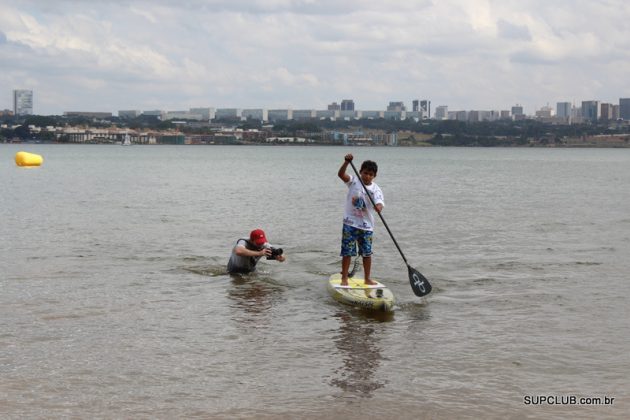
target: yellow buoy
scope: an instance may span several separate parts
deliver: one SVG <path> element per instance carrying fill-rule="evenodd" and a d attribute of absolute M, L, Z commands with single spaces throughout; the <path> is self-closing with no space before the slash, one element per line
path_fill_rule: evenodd
<path fill-rule="evenodd" d="M 43 161 L 43 157 L 40 155 L 21 151 L 15 154 L 15 161 L 18 166 L 40 166 Z"/>

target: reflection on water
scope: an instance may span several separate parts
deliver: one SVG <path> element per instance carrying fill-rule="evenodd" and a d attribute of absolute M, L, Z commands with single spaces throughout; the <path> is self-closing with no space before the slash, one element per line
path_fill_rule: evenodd
<path fill-rule="evenodd" d="M 267 326 L 269 319 L 271 310 L 278 301 L 279 303 L 282 293 L 282 287 L 269 283 L 270 280 L 253 273 L 251 274 L 242 275 L 236 274 L 230 275 L 232 284 L 228 291 L 228 297 L 232 302 L 230 307 L 238 310 L 232 312 L 232 317 L 234 321 L 257 328 Z"/>
<path fill-rule="evenodd" d="M 365 397 L 370 397 L 373 391 L 385 386 L 385 382 L 376 380 L 375 375 L 382 359 L 378 333 L 373 323 L 379 319 L 372 320 L 369 318 L 382 318 L 384 314 L 372 315 L 366 313 L 364 317 L 345 310 L 340 310 L 334 316 L 340 320 L 339 332 L 333 339 L 336 346 L 340 352 L 344 364 L 334 371 L 338 377 L 331 380 L 331 384 L 340 388 L 344 391 L 358 394 Z"/>

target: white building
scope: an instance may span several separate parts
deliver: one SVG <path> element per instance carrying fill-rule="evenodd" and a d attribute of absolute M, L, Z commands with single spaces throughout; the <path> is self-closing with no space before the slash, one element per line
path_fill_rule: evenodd
<path fill-rule="evenodd" d="M 435 119 L 438 120 L 443 120 L 447 119 L 448 113 L 448 106 L 444 105 L 442 105 L 435 108 Z"/>

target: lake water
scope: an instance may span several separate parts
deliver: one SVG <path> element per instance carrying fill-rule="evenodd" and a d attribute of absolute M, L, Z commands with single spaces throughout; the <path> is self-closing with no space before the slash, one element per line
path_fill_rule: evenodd
<path fill-rule="evenodd" d="M 346 418 L 625 418 L 630 410 L 630 212 L 630 149 L 537 149 L 188 146 L 4 145 L 0 146 L 0 418 Z M 339 246 L 345 187 L 335 174 L 347 153 L 379 163 L 377 182 L 385 193 L 385 218 L 411 265 L 432 281 L 433 293 L 422 299 L 413 296 L 404 262 L 380 221 L 374 234 L 373 277 L 388 283 L 398 299 L 394 316 L 373 316 L 336 303 L 325 291 L 327 277 L 340 269 Z M 227 275 L 224 270 L 234 241 L 260 226 L 272 243 L 285 249 L 286 263 L 260 261 L 258 273 L 238 278 Z M 612 405 L 541 404 L 540 397 L 555 398 L 615 398 Z M 12 160 L 19 149 L 44 155 L 40 168 L 19 168 Z"/>

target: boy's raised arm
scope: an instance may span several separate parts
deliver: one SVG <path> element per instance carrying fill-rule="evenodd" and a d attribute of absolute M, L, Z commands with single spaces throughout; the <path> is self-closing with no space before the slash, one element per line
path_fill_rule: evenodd
<path fill-rule="evenodd" d="M 344 158 L 344 162 L 340 168 L 338 172 L 338 175 L 341 180 L 346 184 L 349 180 L 350 182 L 350 177 L 346 172 L 347 167 L 352 160 L 353 159 L 353 155 L 351 154 L 347 154 Z"/>

